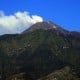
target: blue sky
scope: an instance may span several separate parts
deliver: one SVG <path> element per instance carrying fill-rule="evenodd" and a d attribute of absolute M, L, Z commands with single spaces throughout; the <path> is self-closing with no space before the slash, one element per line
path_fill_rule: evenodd
<path fill-rule="evenodd" d="M 0 11 L 2 11 L 6 14 L 4 15 L 11 15 L 17 12 L 22 12 L 26 11 L 29 12 L 30 15 L 38 15 L 42 17 L 44 17 L 42 18 L 46 21 L 52 21 L 56 23 L 57 24 L 58 24 L 64 28 L 71 31 L 80 31 L 80 0 L 0 0 Z"/>

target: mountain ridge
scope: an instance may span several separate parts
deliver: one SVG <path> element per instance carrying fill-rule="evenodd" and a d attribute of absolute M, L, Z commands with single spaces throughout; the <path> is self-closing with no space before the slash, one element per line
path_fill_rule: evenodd
<path fill-rule="evenodd" d="M 10 35 L 12 34 L 6 35 L 4 35 L 0 37 L 0 69 L 2 80 L 11 80 L 15 78 L 25 80 L 39 80 L 37 79 L 44 80 L 42 79 L 47 80 L 46 77 L 51 80 L 55 79 L 55 75 L 57 80 L 76 80 L 80 80 L 80 42 L 79 38 L 76 37 L 76 35 L 74 36 L 70 34 L 68 36 L 65 29 L 60 28 L 57 30 L 55 30 L 55 29 L 51 23 L 41 23 L 37 23 L 37 25 L 39 24 L 39 27 L 41 28 L 36 29 L 34 28 L 38 26 L 31 27 L 33 29 L 31 33 L 31 31 L 23 34 L 16 34 Z M 48 26 L 46 27 L 49 27 L 49 24 L 52 26 L 49 28 L 47 28 L 45 29 L 46 26 L 43 26 L 47 24 Z M 53 79 L 50 78 L 52 77 Z M 64 35 L 63 33 L 64 31 Z M 68 79 L 67 77 L 68 75 Z"/>
<path fill-rule="evenodd" d="M 64 29 L 54 23 L 53 23 L 50 21 L 46 22 L 46 21 L 42 22 L 39 22 L 31 26 L 31 27 L 21 33 L 26 33 L 30 31 L 31 32 L 32 32 L 38 29 L 48 30 L 52 30 L 50 29 L 54 30 L 58 29 L 59 30 L 68 31 Z"/>
<path fill-rule="evenodd" d="M 36 30 L 42 29 L 42 30 L 51 32 L 59 36 L 60 35 L 66 37 L 70 37 L 68 36 L 72 37 L 75 37 L 76 39 L 80 39 L 80 32 L 74 31 L 69 31 L 65 29 L 64 29 L 58 25 L 50 21 L 46 22 L 46 21 L 42 22 L 39 22 L 33 25 L 29 28 L 21 33 L 21 34 L 25 34 L 33 32 Z"/>

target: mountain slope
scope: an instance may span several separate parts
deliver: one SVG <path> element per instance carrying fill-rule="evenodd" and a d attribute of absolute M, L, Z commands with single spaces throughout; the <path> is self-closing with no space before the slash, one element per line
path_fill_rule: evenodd
<path fill-rule="evenodd" d="M 50 22 L 39 22 L 33 25 L 28 29 L 22 32 L 24 34 L 35 31 L 36 30 L 42 29 L 45 30 L 51 30 L 55 32 L 55 30 L 58 34 L 59 32 L 62 33 L 66 33 L 67 35 L 68 31 L 53 23 L 49 21 Z"/>
<path fill-rule="evenodd" d="M 2 80 L 5 80 L 6 77 L 9 80 L 10 80 L 15 77 L 14 75 L 22 73 L 26 73 L 21 76 L 26 79 L 23 80 L 36 80 L 44 77 L 45 76 L 50 74 L 57 70 L 63 70 L 64 72 L 63 68 L 67 66 L 70 67 L 70 72 L 68 72 L 69 77 L 71 76 L 69 75 L 75 76 L 76 79 L 74 80 L 78 80 L 77 77 L 80 78 L 80 60 L 79 62 L 80 56 L 80 40 L 76 38 L 80 38 L 75 36 L 74 37 L 73 33 L 65 30 L 59 27 L 54 28 L 52 27 L 52 23 L 42 22 L 44 23 L 37 23 L 37 25 L 35 24 L 35 27 L 34 25 L 28 30 L 19 35 L 18 34 L 12 35 L 4 35 L 0 37 L 0 70 L 2 78 Z M 37 26 L 38 24 L 40 28 L 38 29 L 36 29 Z M 65 79 L 62 77 L 63 80 L 66 80 L 66 76 Z M 49 29 L 48 27 L 51 25 L 51 26 Z M 64 76 L 62 72 L 61 74 Z M 57 72 L 56 76 L 58 74 Z M 80 36 L 79 34 L 78 36 Z M 72 33 L 72 36 L 71 34 Z"/>
<path fill-rule="evenodd" d="M 25 34 L 33 32 L 36 30 L 42 29 L 43 30 L 52 32 L 57 35 L 59 36 L 70 37 L 75 37 L 75 38 L 80 40 L 80 32 L 73 31 L 69 31 L 62 28 L 58 25 L 50 21 L 48 22 L 39 22 L 33 25 L 28 29 L 22 32 L 22 34 Z"/>

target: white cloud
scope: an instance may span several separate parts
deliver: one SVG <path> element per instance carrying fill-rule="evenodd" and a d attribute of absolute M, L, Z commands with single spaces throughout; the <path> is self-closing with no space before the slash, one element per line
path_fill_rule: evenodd
<path fill-rule="evenodd" d="M 43 20 L 43 18 L 39 16 L 35 15 L 30 16 L 28 12 L 24 11 L 26 12 L 17 12 L 13 14 L 15 15 L 8 15 L 8 16 L 3 13 L 5 12 L 1 11 L 0 12 L 0 34 L 10 34 L 19 33 L 30 27 L 32 25 L 38 22 L 42 22 Z"/>

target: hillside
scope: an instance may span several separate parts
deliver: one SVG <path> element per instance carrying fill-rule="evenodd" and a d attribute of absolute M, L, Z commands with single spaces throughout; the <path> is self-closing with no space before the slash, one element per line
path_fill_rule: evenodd
<path fill-rule="evenodd" d="M 56 74 L 57 78 L 56 80 L 80 80 L 80 45 L 80 33 L 78 32 L 71 32 L 64 29 L 55 24 L 46 22 L 41 22 L 43 23 L 36 23 L 36 24 L 31 26 L 28 30 L 26 30 L 21 34 L 8 35 L 4 35 L 0 37 L 0 68 L 1 80 L 10 80 L 18 77 L 20 80 L 38 80 L 36 79 L 45 80 L 50 80 L 48 79 L 44 78 L 48 75 L 52 74 L 54 77 Z M 65 76 L 65 67 L 68 67 L 69 69 L 66 75 L 68 75 L 69 78 L 67 78 L 67 76 Z M 60 79 L 58 77 L 60 76 L 63 75 Z M 49 79 L 51 80 L 53 79 Z"/>

